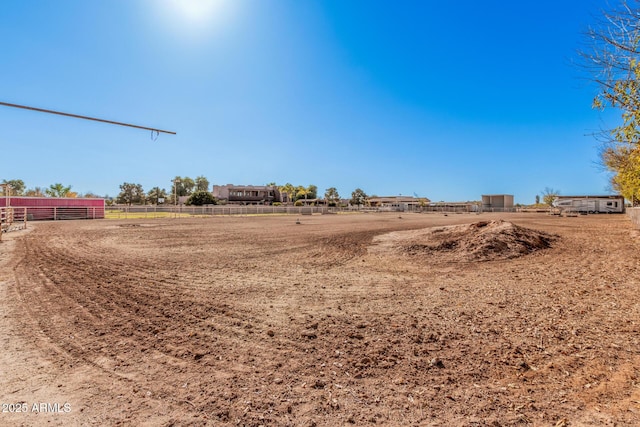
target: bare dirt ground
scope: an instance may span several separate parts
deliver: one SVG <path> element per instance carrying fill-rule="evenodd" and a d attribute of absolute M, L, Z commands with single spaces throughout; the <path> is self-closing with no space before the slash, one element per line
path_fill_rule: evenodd
<path fill-rule="evenodd" d="M 217 426 L 454 425 L 640 425 L 640 239 L 624 214 L 562 218 L 539 214 L 492 214 L 472 215 L 402 214 L 302 216 L 299 226 L 291 216 L 188 219 L 52 222 L 33 224 L 29 230 L 7 234 L 0 244 L 0 404 L 0 425 L 213 425 Z"/>

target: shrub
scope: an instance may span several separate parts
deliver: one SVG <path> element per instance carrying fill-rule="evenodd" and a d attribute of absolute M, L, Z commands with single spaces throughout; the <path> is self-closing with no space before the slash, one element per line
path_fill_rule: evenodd
<path fill-rule="evenodd" d="M 186 202 L 186 205 L 202 206 L 205 205 L 216 205 L 218 201 L 212 194 L 207 191 L 196 191 L 190 196 Z"/>

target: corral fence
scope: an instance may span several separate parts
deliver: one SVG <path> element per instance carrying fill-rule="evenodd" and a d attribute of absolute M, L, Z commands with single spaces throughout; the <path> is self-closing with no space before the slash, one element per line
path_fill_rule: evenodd
<path fill-rule="evenodd" d="M 500 208 L 486 207 L 482 207 L 481 209 L 480 207 L 480 212 L 485 213 L 510 213 L 517 212 L 521 211 L 519 209 L 514 207 L 512 208 Z"/>
<path fill-rule="evenodd" d="M 627 213 L 629 216 L 635 228 L 640 228 L 640 207 L 635 207 L 633 208 L 627 208 Z"/>
<path fill-rule="evenodd" d="M 9 207 L 0 207 L 0 229 L 2 233 L 23 229 L 26 229 L 27 225 L 27 219 L 26 208 L 20 207 L 15 208 Z M 1 232 L 0 234 L 0 240 L 1 238 Z"/>
<path fill-rule="evenodd" d="M 515 209 L 483 209 L 479 206 L 468 204 L 449 204 L 445 205 L 411 206 L 413 205 L 375 207 L 363 206 L 334 207 L 320 206 L 282 206 L 260 205 L 224 205 L 202 206 L 185 206 L 127 205 L 105 206 L 105 217 L 112 219 L 143 218 L 192 217 L 197 217 L 243 215 L 265 215 L 269 214 L 296 215 L 328 214 L 357 212 L 364 213 L 394 212 L 433 213 L 470 213 L 493 212 L 515 212 Z"/>
<path fill-rule="evenodd" d="M 107 218 L 163 218 L 175 216 L 184 217 L 197 217 L 239 215 L 287 214 L 309 215 L 330 213 L 334 208 L 314 206 L 300 207 L 286 206 L 250 205 L 242 206 L 238 205 L 206 206 L 130 206 L 111 206 L 105 207 Z"/>
<path fill-rule="evenodd" d="M 84 219 L 97 219 L 104 218 L 104 207 L 98 207 L 74 206 L 67 207 L 45 206 L 38 206 L 32 207 L 28 207 L 12 208 L 16 210 L 16 219 L 32 221 L 45 220 L 61 220 Z"/>

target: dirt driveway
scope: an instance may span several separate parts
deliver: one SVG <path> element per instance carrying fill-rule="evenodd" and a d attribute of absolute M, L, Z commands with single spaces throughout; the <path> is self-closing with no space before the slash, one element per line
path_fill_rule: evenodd
<path fill-rule="evenodd" d="M 539 214 L 484 214 L 480 215 L 402 214 L 356 214 L 299 217 L 283 216 L 198 219 L 67 221 L 32 224 L 30 230 L 8 234 L 0 244 L 1 268 L 0 277 L 0 425 L 217 425 L 268 426 L 404 425 L 640 425 L 640 240 L 626 216 L 608 215 L 562 218 Z M 470 259 L 455 251 L 463 247 L 477 249 L 475 243 L 448 240 L 432 246 L 423 229 L 463 224 L 493 221 L 506 220 L 517 232 L 509 242 L 489 242 L 488 251 L 510 246 L 504 257 Z M 521 230 L 549 237 L 549 248 L 534 251 L 527 246 Z M 525 249 L 513 251 L 512 242 L 525 244 Z"/>

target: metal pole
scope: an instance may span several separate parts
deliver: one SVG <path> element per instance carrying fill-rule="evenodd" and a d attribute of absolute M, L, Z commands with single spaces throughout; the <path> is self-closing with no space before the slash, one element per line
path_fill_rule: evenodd
<path fill-rule="evenodd" d="M 108 120 L 86 116 L 68 113 L 21 105 L 8 103 L 4 102 L 0 102 L 0 105 L 10 107 L 46 113 L 60 115 L 75 118 L 94 121 L 110 124 L 129 127 L 146 130 L 149 130 L 153 132 L 171 134 L 175 135 L 177 132 L 163 130 L 154 128 L 136 125 L 120 122 Z"/>
<path fill-rule="evenodd" d="M 177 184 L 181 182 L 179 179 L 174 179 L 174 218 L 177 218 L 177 210 L 175 209 L 178 205 L 177 192 Z"/>

